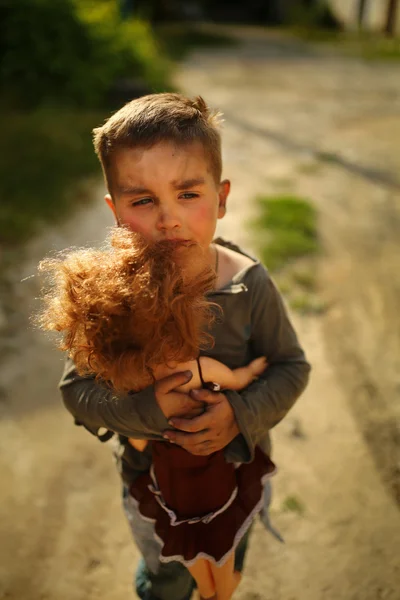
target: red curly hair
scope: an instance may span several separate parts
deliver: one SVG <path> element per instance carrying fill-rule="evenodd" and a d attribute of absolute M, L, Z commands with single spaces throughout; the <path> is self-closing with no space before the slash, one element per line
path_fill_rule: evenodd
<path fill-rule="evenodd" d="M 43 291 L 44 307 L 37 320 L 41 328 L 63 333 L 58 348 L 68 352 L 75 362 L 79 373 L 85 375 L 95 375 L 97 379 L 112 385 L 115 390 L 122 392 L 141 390 L 154 381 L 153 372 L 158 365 L 185 362 L 197 357 L 200 349 L 212 345 L 213 340 L 207 330 L 215 317 L 214 305 L 205 298 L 206 293 L 213 289 L 215 282 L 215 271 L 207 264 L 204 251 L 197 245 L 182 247 L 182 243 L 165 241 L 149 244 L 139 235 L 122 228 L 114 228 L 108 239 L 108 245 L 101 249 L 82 249 L 71 251 L 55 259 L 46 259 L 40 263 L 39 270 L 47 275 L 47 285 Z"/>

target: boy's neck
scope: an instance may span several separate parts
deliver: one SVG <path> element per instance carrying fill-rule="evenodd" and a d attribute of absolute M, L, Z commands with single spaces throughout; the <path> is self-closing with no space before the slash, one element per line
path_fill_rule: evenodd
<path fill-rule="evenodd" d="M 210 249 L 211 251 L 214 246 L 213 258 L 214 262 L 210 262 L 213 267 L 217 266 L 216 273 L 217 271 L 216 290 L 221 289 L 231 282 L 235 275 L 247 267 L 251 266 L 255 262 L 248 257 L 240 253 L 233 250 L 217 244 L 211 244 Z"/>

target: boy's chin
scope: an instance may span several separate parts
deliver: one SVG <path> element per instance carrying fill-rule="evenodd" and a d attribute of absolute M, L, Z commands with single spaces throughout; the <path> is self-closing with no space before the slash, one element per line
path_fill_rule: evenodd
<path fill-rule="evenodd" d="M 204 272 L 205 269 L 210 268 L 208 253 L 200 245 L 195 242 L 185 242 L 181 243 L 177 243 L 174 247 L 173 255 L 176 263 L 182 270 L 185 277 L 192 278 L 196 277 L 197 274 Z"/>

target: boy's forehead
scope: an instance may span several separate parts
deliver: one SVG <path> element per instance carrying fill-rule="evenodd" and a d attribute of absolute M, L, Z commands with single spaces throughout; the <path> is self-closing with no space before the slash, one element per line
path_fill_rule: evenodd
<path fill-rule="evenodd" d="M 200 163 L 204 162 L 204 167 L 208 169 L 208 163 L 204 146 L 200 142 L 196 141 L 183 144 L 179 144 L 167 141 L 157 143 L 149 147 L 129 147 L 118 149 L 114 155 L 114 161 L 117 166 L 124 164 L 149 162 L 162 160 L 167 161 L 176 157 L 186 162 L 195 161 Z"/>
<path fill-rule="evenodd" d="M 211 164 L 207 157 L 203 145 L 199 142 L 194 142 L 179 145 L 172 142 L 160 142 L 148 148 L 141 147 L 123 148 L 116 150 L 111 160 L 112 179 L 118 186 L 123 180 L 152 177 L 162 172 L 164 166 L 169 175 L 168 180 L 172 182 L 175 175 L 181 174 L 186 177 L 188 173 L 198 176 L 208 177 L 212 176 Z"/>

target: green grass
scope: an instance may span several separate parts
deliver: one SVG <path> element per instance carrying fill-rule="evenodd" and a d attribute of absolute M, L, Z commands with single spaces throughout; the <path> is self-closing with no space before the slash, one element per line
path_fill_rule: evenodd
<path fill-rule="evenodd" d="M 400 60 L 400 39 L 397 37 L 389 38 L 380 33 L 366 32 L 357 32 L 333 31 L 309 27 L 298 27 L 290 29 L 293 35 L 311 43 L 319 44 L 329 46 L 343 54 L 368 60 L 396 61 Z"/>
<path fill-rule="evenodd" d="M 319 315 L 324 312 L 325 308 L 318 295 L 317 284 L 317 268 L 316 259 L 319 249 L 319 243 L 317 231 L 317 215 L 315 209 L 308 200 L 294 196 L 281 196 L 261 197 L 257 198 L 259 217 L 251 222 L 252 231 L 257 235 L 260 256 L 266 266 L 274 275 L 280 290 L 285 296 L 291 308 L 304 315 Z"/>
<path fill-rule="evenodd" d="M 296 284 L 303 289 L 308 292 L 316 292 L 316 276 L 315 269 L 310 267 L 306 268 L 305 267 L 301 268 L 298 268 L 292 272 L 292 278 Z"/>
<path fill-rule="evenodd" d="M 343 47 L 346 52 L 358 55 L 367 60 L 400 61 L 400 40 L 397 38 L 388 38 L 381 35 L 364 35 L 366 34 L 350 39 L 344 40 Z"/>
<path fill-rule="evenodd" d="M 300 499 L 295 496 L 287 496 L 283 502 L 281 508 L 283 512 L 293 512 L 302 515 L 305 513 L 305 505 Z"/>
<path fill-rule="evenodd" d="M 314 208 L 307 200 L 291 196 L 276 196 L 272 197 L 258 197 L 258 203 L 260 211 L 259 218 L 253 222 L 253 226 L 258 234 L 261 255 L 264 262 L 271 271 L 276 271 L 284 267 L 294 260 L 304 256 L 315 255 L 318 250 L 317 223 L 316 212 Z"/>
<path fill-rule="evenodd" d="M 8 112 L 1 118 L 0 161 L 0 244 L 14 245 L 24 241 L 34 234 L 40 225 L 53 221 L 58 221 L 65 217 L 72 207 L 87 201 L 78 184 L 93 173 L 99 178 L 101 172 L 97 158 L 94 153 L 91 140 L 91 131 L 93 127 L 102 123 L 106 115 L 98 112 L 78 111 L 59 109 L 40 109 L 33 112 Z"/>
<path fill-rule="evenodd" d="M 307 175 L 313 175 L 318 174 L 321 170 L 323 166 L 322 163 L 323 158 L 322 157 L 321 161 L 316 161 L 304 163 L 300 163 L 297 168 L 297 172 Z"/>
<path fill-rule="evenodd" d="M 322 301 L 314 294 L 310 293 L 299 293 L 291 291 L 289 299 L 289 304 L 292 309 L 304 315 L 320 315 L 324 313 L 326 309 L 326 307 Z"/>
<path fill-rule="evenodd" d="M 317 242 L 303 235 L 303 233 L 298 231 L 286 231 L 282 230 L 275 232 L 273 237 L 268 244 L 263 250 L 262 254 L 264 262 L 268 265 L 271 270 L 276 270 L 284 266 L 290 261 L 298 257 L 315 253 L 317 250 Z"/>

